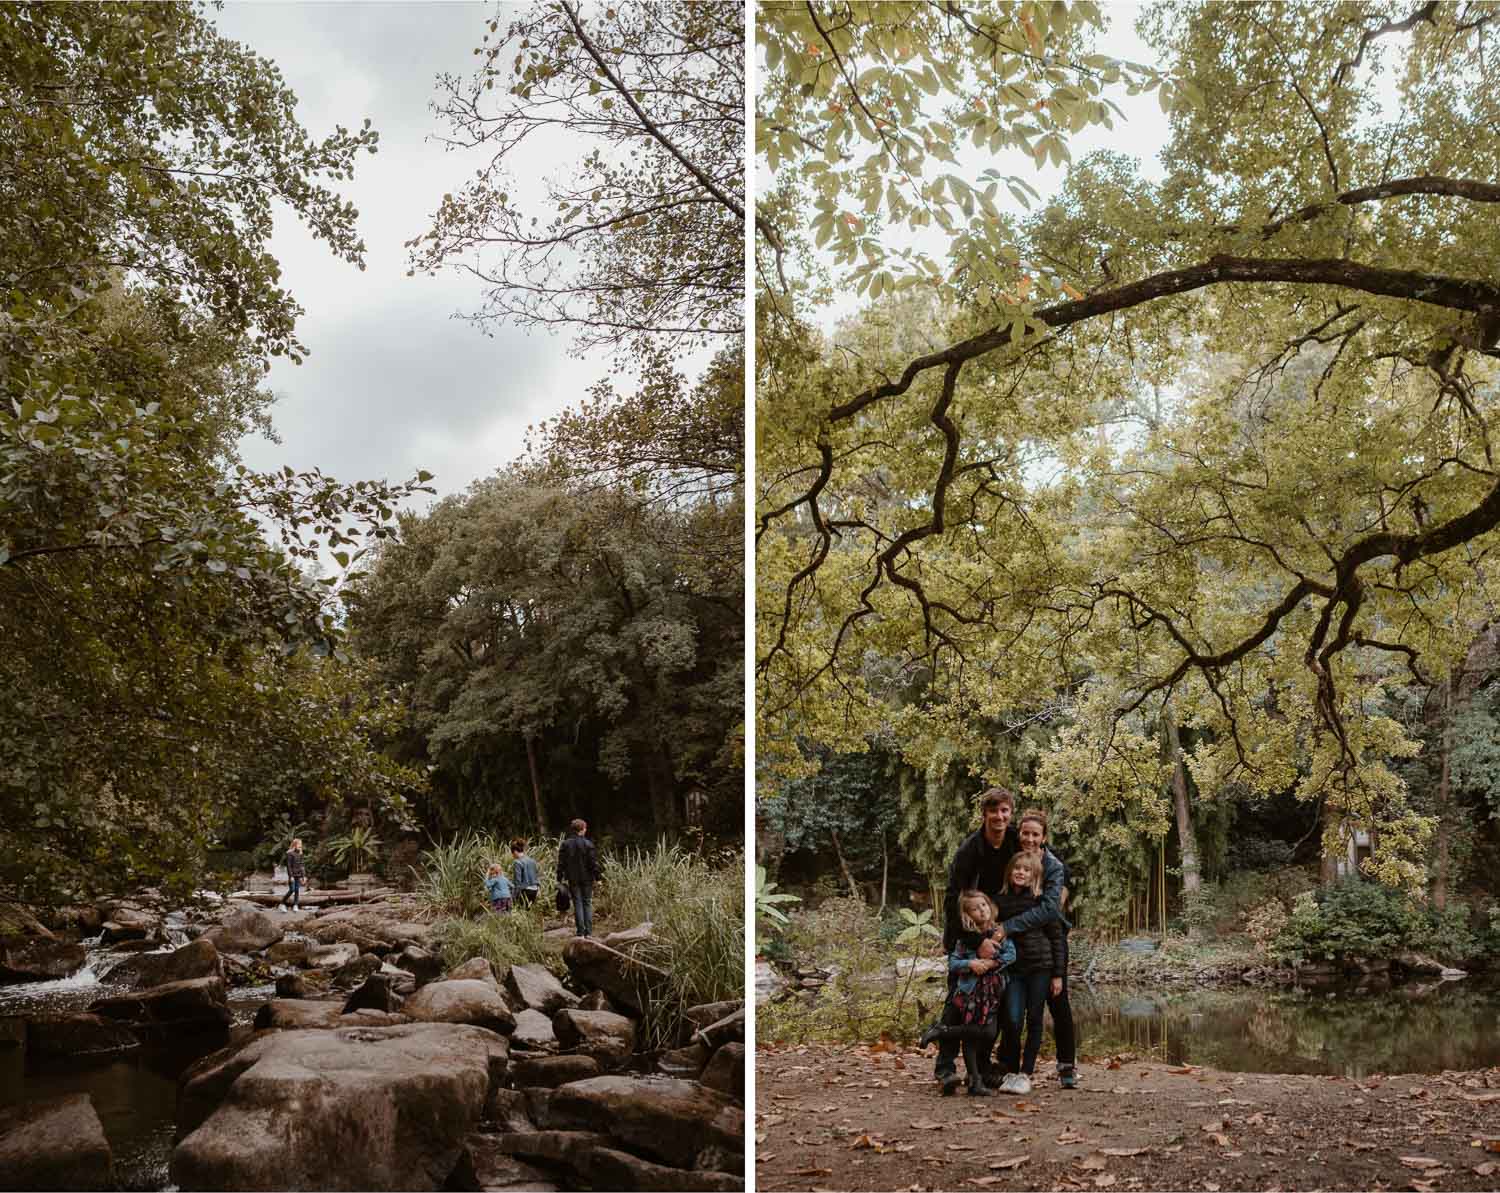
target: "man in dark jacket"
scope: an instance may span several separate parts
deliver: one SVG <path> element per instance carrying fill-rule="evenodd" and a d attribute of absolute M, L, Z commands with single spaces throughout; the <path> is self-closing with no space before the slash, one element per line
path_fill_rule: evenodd
<path fill-rule="evenodd" d="M 944 901 L 944 952 L 950 954 L 956 941 L 959 924 L 957 901 L 962 890 L 977 889 L 995 899 L 1003 888 L 1005 869 L 1013 855 L 1021 848 L 1018 833 L 1010 824 L 1014 811 L 1014 796 L 1002 787 L 991 787 L 981 796 L 982 827 L 966 837 L 957 849 L 950 867 Z M 1001 927 L 1007 938 L 1060 919 L 1064 871 L 1062 864 L 1048 854 L 1044 856 L 1043 892 L 1038 906 L 1002 922 Z M 955 1091 L 961 1083 L 956 1071 L 957 1041 L 942 1040 L 933 1072 L 946 1094 Z"/>
<path fill-rule="evenodd" d="M 570 891 L 575 919 L 576 936 L 592 936 L 592 888 L 600 876 L 595 845 L 585 835 L 588 825 L 581 819 L 574 819 L 569 826 L 573 835 L 565 840 L 559 850 L 557 869 L 557 882 L 567 886 Z"/>

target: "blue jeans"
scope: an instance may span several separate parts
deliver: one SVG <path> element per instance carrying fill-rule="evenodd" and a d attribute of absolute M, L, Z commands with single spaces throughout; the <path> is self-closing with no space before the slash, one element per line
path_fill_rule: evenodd
<path fill-rule="evenodd" d="M 1043 1016 L 1051 980 L 1051 973 L 1045 970 L 1039 972 L 1011 974 L 1006 989 L 1005 1013 L 1003 1017 L 999 1055 L 1004 1072 L 1032 1074 L 1043 1037 L 1044 1025 Z M 1026 1029 L 1025 1050 L 1021 1053 L 1021 1031 L 1024 1018 Z"/>
<path fill-rule="evenodd" d="M 289 876 L 289 888 L 280 904 L 285 907 L 289 901 L 294 908 L 300 908 L 300 890 L 302 881 L 301 877 Z"/>
<path fill-rule="evenodd" d="M 591 936 L 593 927 L 592 916 L 592 884 L 579 884 L 569 883 L 575 920 L 576 934 L 580 936 Z"/>

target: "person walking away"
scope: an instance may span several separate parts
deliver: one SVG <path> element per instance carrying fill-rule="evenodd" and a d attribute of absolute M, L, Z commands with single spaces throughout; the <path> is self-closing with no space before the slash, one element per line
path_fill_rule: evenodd
<path fill-rule="evenodd" d="M 306 873 L 302 839 L 296 838 L 291 841 L 284 860 L 288 878 L 288 890 L 281 901 L 280 906 L 283 911 L 288 910 L 288 901 L 291 901 L 291 910 L 300 910 L 300 892 Z"/>
<path fill-rule="evenodd" d="M 1017 951 L 1006 992 L 1006 1005 L 1001 1024 L 1001 1059 L 1006 1072 L 998 1087 L 1006 1093 L 1025 1094 L 1031 1092 L 1031 1080 L 1043 1033 L 1043 1013 L 1049 984 L 1066 971 L 1066 946 L 1061 925 L 1055 920 L 1009 938 Z M 1040 852 L 1015 854 L 1008 868 L 1005 890 L 996 902 L 999 916 L 1017 917 L 1039 904 L 1042 868 Z M 1023 1020 L 1026 1028 L 1025 1049 L 1021 1054 L 1021 1035 Z"/>
<path fill-rule="evenodd" d="M 997 942 L 999 951 L 994 958 L 979 958 L 978 951 L 983 941 L 998 937 L 998 917 L 993 902 L 983 892 L 968 889 L 959 897 L 960 932 L 947 969 L 955 979 L 940 1022 L 929 1027 L 919 1039 L 922 1047 L 939 1040 L 958 1040 L 962 1047 L 970 1096 L 991 1096 L 986 1080 L 990 1053 L 997 1034 L 1006 988 L 1006 968 L 1015 960 L 1015 946 L 1001 937 Z M 946 1097 L 956 1091 L 956 1084 L 944 1083 L 942 1091 Z"/>
<path fill-rule="evenodd" d="M 1059 1080 L 1064 1089 L 1076 1089 L 1078 1084 L 1077 1055 L 1077 1035 L 1068 995 L 1068 935 L 1071 925 L 1065 914 L 1059 921 L 1063 935 L 1063 963 L 1060 976 L 1055 976 L 1049 984 L 1046 1005 L 1052 1018 Z M 1022 849 L 1042 852 L 1044 867 L 1051 861 L 1062 869 L 1062 907 L 1065 913 L 1077 878 L 1071 868 L 1046 849 L 1047 815 L 1039 809 L 1029 808 L 1021 816 L 1018 833 Z"/>
<path fill-rule="evenodd" d="M 540 888 L 539 869 L 537 862 L 526 853 L 527 843 L 525 839 L 517 837 L 512 840 L 510 847 L 513 859 L 512 874 L 513 897 L 518 905 L 524 907 L 532 905 L 538 897 Z"/>
<path fill-rule="evenodd" d="M 587 823 L 581 819 L 574 819 L 569 825 L 572 835 L 563 842 L 558 854 L 557 875 L 559 883 L 566 885 L 571 895 L 577 936 L 592 936 L 592 889 L 600 877 L 595 845 L 586 837 Z"/>
<path fill-rule="evenodd" d="M 512 895 L 510 882 L 506 877 L 502 866 L 498 861 L 488 867 L 487 875 L 484 886 L 493 912 L 497 914 L 509 913 L 512 906 Z"/>

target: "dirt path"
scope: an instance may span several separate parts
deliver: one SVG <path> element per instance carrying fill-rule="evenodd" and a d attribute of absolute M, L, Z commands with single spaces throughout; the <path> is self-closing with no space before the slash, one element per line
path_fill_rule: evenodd
<path fill-rule="evenodd" d="M 1061 1091 L 1051 1062 L 1041 1063 L 1032 1096 L 940 1097 L 932 1077 L 932 1054 L 898 1046 L 848 1046 L 757 1047 L 756 1188 L 766 1193 L 793 1190 L 1081 1189 L 1148 1190 L 1483 1190 L 1500 1189 L 1500 1069 L 1366 1079 L 1229 1073 L 1193 1066 L 1177 1067 L 1123 1057 L 1082 1064 L 1079 1090 Z"/>

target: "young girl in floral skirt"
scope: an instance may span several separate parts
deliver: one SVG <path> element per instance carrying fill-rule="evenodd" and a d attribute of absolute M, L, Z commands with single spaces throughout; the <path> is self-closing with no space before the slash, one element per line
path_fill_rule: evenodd
<path fill-rule="evenodd" d="M 987 895 L 977 890 L 965 890 L 959 897 L 961 931 L 949 961 L 949 970 L 956 978 L 940 1022 L 929 1027 L 919 1040 L 923 1047 L 942 1038 L 956 1038 L 961 1041 L 970 1096 L 989 1096 L 991 1091 L 984 1082 L 991 1050 L 998 1032 L 1006 984 L 1006 968 L 1015 959 L 1015 949 L 1009 940 L 996 940 L 994 957 L 980 957 L 980 946 L 999 931 L 995 905 Z M 943 1094 L 953 1093 L 956 1085 L 944 1082 Z"/>

